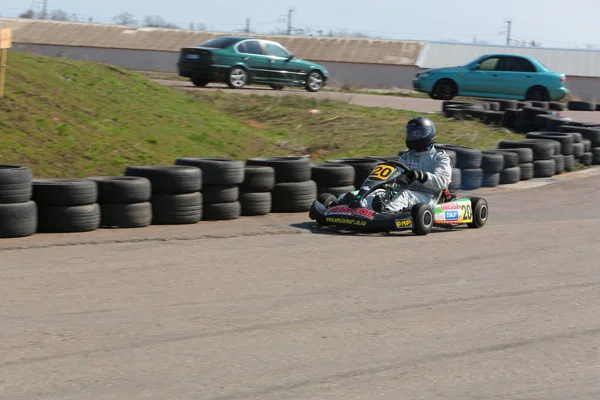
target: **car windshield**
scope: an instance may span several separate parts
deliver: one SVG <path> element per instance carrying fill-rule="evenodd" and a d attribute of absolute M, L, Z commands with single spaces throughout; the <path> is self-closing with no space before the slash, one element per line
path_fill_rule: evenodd
<path fill-rule="evenodd" d="M 217 37 L 219 38 L 214 38 L 201 44 L 197 46 L 200 47 L 207 47 L 223 49 L 230 46 L 238 41 L 240 39 L 235 38 L 223 37 Z"/>

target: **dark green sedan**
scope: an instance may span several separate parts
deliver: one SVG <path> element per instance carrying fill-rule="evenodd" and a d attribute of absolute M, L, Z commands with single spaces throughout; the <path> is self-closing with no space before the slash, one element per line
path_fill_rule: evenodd
<path fill-rule="evenodd" d="M 235 89 L 241 88 L 248 84 L 268 85 L 277 90 L 281 90 L 286 86 L 304 87 L 307 91 L 316 92 L 325 86 L 329 77 L 326 68 L 318 64 L 298 59 L 290 52 L 277 42 L 249 37 L 222 36 L 214 38 L 195 47 L 186 47 L 181 49 L 179 60 L 177 64 L 179 76 L 190 78 L 194 86 L 203 87 L 212 82 L 222 82 Z"/>

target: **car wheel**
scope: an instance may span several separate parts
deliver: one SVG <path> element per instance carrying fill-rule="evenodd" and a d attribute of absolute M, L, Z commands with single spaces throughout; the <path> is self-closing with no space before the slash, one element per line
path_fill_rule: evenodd
<path fill-rule="evenodd" d="M 310 92 L 317 92 L 322 88 L 323 84 L 323 76 L 320 72 L 315 70 L 310 72 L 307 77 L 306 86 L 306 90 Z"/>
<path fill-rule="evenodd" d="M 526 100 L 535 101 L 550 101 L 550 97 L 548 93 L 547 89 L 541 86 L 534 86 L 528 90 L 525 101 Z"/>
<path fill-rule="evenodd" d="M 230 88 L 238 89 L 244 87 L 246 84 L 248 79 L 248 75 L 245 69 L 241 67 L 235 67 L 230 70 L 229 77 L 227 83 Z"/>
<path fill-rule="evenodd" d="M 487 220 L 488 216 L 488 204 L 486 200 L 482 198 L 474 197 L 470 199 L 473 212 L 473 222 L 466 224 L 470 228 L 480 228 L 484 226 Z"/>
<path fill-rule="evenodd" d="M 274 84 L 270 85 L 271 88 L 275 90 L 282 90 L 284 89 L 284 85 L 277 84 Z"/>
<path fill-rule="evenodd" d="M 452 80 L 446 79 L 442 79 L 436 83 L 435 88 L 434 86 L 433 94 L 437 99 L 442 100 L 449 100 L 453 99 L 456 95 L 457 89 L 455 84 Z"/>
<path fill-rule="evenodd" d="M 205 87 L 209 82 L 209 80 L 202 78 L 193 77 L 192 79 L 191 77 L 191 82 L 197 87 Z"/>
<path fill-rule="evenodd" d="M 417 203 L 411 210 L 413 221 L 413 225 L 412 232 L 418 235 L 427 235 L 431 231 L 434 224 L 434 218 L 432 209 L 430 205 L 425 203 Z"/>

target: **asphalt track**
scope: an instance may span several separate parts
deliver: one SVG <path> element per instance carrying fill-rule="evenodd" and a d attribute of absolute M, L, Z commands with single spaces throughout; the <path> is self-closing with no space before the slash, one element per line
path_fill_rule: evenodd
<path fill-rule="evenodd" d="M 100 230 L 84 234 L 44 235 L 0 241 L 0 398 L 5 399 L 205 399 L 209 400 L 358 399 L 600 399 L 600 287 L 598 242 L 600 166 L 583 172 L 472 192 L 487 197 L 491 216 L 483 230 L 441 230 L 421 238 L 405 232 L 389 235 L 332 234 L 315 226 L 305 214 L 280 214 L 188 226 L 152 227 L 136 230 Z"/>

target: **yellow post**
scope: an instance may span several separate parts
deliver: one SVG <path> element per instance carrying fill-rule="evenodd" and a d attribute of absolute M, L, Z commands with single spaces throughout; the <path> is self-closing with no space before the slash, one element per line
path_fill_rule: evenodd
<path fill-rule="evenodd" d="M 0 49 L 2 49 L 2 54 L 0 62 L 0 98 L 4 98 L 5 88 L 5 82 L 7 62 L 7 52 L 8 48 L 12 47 L 12 28 L 7 28 L 5 29 L 0 29 Z"/>

